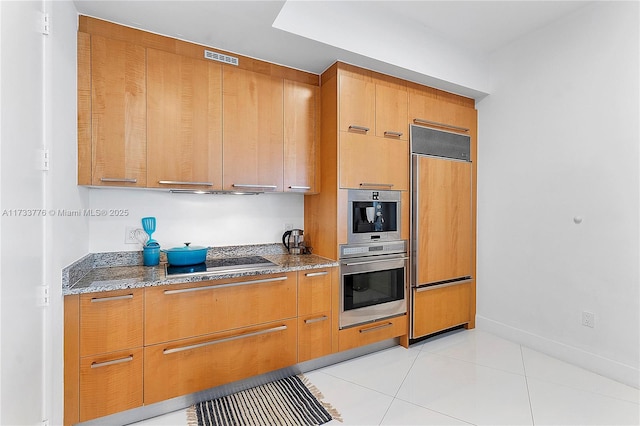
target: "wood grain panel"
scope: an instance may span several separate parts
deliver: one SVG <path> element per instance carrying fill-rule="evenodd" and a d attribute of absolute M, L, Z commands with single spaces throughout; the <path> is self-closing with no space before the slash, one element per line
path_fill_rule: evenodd
<path fill-rule="evenodd" d="M 80 356 L 85 356 L 110 352 L 143 346 L 143 289 L 128 289 L 106 292 L 81 294 L 80 299 Z"/>
<path fill-rule="evenodd" d="M 298 362 L 302 362 L 328 355 L 332 353 L 331 311 L 324 312 L 298 317 Z"/>
<path fill-rule="evenodd" d="M 406 335 L 408 331 L 407 315 L 403 315 L 398 317 L 379 321 L 360 326 L 339 330 L 339 350 L 342 351 L 358 347 L 388 339 Z"/>
<path fill-rule="evenodd" d="M 469 111 L 475 111 L 474 109 L 461 106 L 455 103 L 444 101 L 441 99 L 431 97 L 423 93 L 413 92 L 409 92 L 409 119 L 412 124 L 416 118 L 444 124 L 468 129 L 472 129 L 473 123 L 469 115 Z M 442 127 L 447 130 L 446 126 Z"/>
<path fill-rule="evenodd" d="M 283 319 L 295 317 L 297 313 L 297 281 L 295 271 L 285 274 L 251 276 L 228 280 L 209 281 L 158 287 L 146 287 L 145 292 L 145 345 L 149 345 L 174 340 Z M 225 287 L 225 284 L 248 283 L 245 285 Z M 202 290 L 173 293 L 173 292 L 193 289 Z M 285 278 L 284 280 L 270 281 L 263 280 Z"/>
<path fill-rule="evenodd" d="M 223 67 L 223 126 L 224 130 L 223 141 L 223 186 L 225 190 L 243 190 L 233 185 L 245 184 L 254 185 L 276 185 L 275 191 L 283 192 L 283 168 L 284 164 L 283 143 L 283 79 L 240 69 Z"/>
<path fill-rule="evenodd" d="M 320 102 L 318 87 L 289 80 L 284 80 L 284 89 L 284 191 L 315 193 L 319 192 L 317 186 L 316 177 L 317 145 L 319 138 L 319 130 L 318 121 Z M 301 187 L 309 187 L 309 189 L 298 189 Z"/>
<path fill-rule="evenodd" d="M 339 74 L 339 131 L 348 132 L 350 126 L 361 126 L 370 129 L 368 133 L 370 135 L 375 133 L 375 84 L 373 81 L 355 78 L 350 76 Z M 356 134 L 363 135 L 362 131 Z"/>
<path fill-rule="evenodd" d="M 416 251 L 418 285 L 461 277 L 472 276 L 473 235 L 472 230 L 472 202 L 471 179 L 472 167 L 471 163 L 427 157 L 417 157 L 417 182 L 419 190 L 416 209 L 421 213 L 417 218 L 418 237 Z"/>
<path fill-rule="evenodd" d="M 79 384 L 80 370 L 79 335 L 80 327 L 79 308 L 79 295 L 64 296 L 64 417 L 63 421 L 65 426 L 75 424 L 79 422 L 79 403 L 80 393 Z"/>
<path fill-rule="evenodd" d="M 296 364 L 297 340 L 297 318 L 271 323 L 258 326 L 145 347 L 144 352 L 144 403 L 148 404 L 210 388 Z M 211 343 L 207 345 L 181 351 L 189 346 Z M 269 331 L 285 325 L 285 330 Z M 163 352 L 179 349 L 172 353 Z M 253 335 L 265 331 L 265 334 Z"/>
<path fill-rule="evenodd" d="M 78 143 L 77 147 L 78 151 L 78 170 L 77 183 L 80 185 L 91 185 L 91 173 L 92 169 L 91 162 L 92 143 L 91 118 L 91 38 L 89 34 L 78 32 L 77 37 L 77 119 L 78 124 L 77 133 Z"/>
<path fill-rule="evenodd" d="M 147 49 L 148 133 L 147 150 L 148 180 L 148 187 L 170 187 L 222 190 L 222 73 L 220 64 L 186 57 L 153 49 Z M 212 185 L 172 185 L 160 184 L 159 181 L 168 181 L 209 183 Z"/>
<path fill-rule="evenodd" d="M 298 316 L 309 315 L 331 310 L 331 271 L 332 267 L 327 269 L 317 269 L 298 272 Z"/>
<path fill-rule="evenodd" d="M 398 89 L 380 84 L 376 84 L 375 108 L 376 114 L 375 131 L 375 135 L 381 137 L 389 137 L 404 140 L 408 140 L 408 127 L 407 123 L 408 97 L 406 89 Z M 395 132 L 403 134 L 397 137 L 387 132 Z"/>
<path fill-rule="evenodd" d="M 465 283 L 456 285 L 444 287 L 435 287 L 431 289 L 420 291 L 413 289 L 413 338 L 417 338 L 456 326 L 470 322 L 471 318 L 472 302 L 472 283 Z"/>
<path fill-rule="evenodd" d="M 360 189 L 362 183 L 372 183 L 381 184 L 380 189 L 408 190 L 408 174 L 409 150 L 408 141 L 356 134 L 351 132 L 340 132 L 340 187 Z M 389 188 L 383 185 L 394 185 Z"/>
<path fill-rule="evenodd" d="M 85 421 L 130 409 L 142 406 L 143 400 L 143 351 L 141 347 L 129 350 L 82 358 L 80 362 L 80 422 Z M 116 360 L 116 363 L 100 366 L 103 363 L 109 363 Z"/>
<path fill-rule="evenodd" d="M 91 100 L 92 122 L 92 185 L 119 186 L 133 186 L 144 187 L 146 183 L 146 89 L 145 66 L 145 49 L 138 45 L 97 36 L 91 36 L 91 83 L 92 95 Z M 100 179 L 135 179 L 135 183 L 105 182 Z"/>

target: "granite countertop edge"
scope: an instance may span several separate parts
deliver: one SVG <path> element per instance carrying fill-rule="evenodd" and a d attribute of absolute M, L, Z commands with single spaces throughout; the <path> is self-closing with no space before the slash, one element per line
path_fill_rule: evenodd
<path fill-rule="evenodd" d="M 165 262 L 163 258 L 158 266 L 147 267 L 141 265 L 141 252 L 95 253 L 87 255 L 63 269 L 62 278 L 62 296 L 79 294 L 104 292 L 108 291 L 210 281 L 250 276 L 291 272 L 339 266 L 339 262 L 313 254 L 297 255 L 291 255 L 277 248 L 261 245 L 251 247 L 241 246 L 239 251 L 228 248 L 220 250 L 216 253 L 209 253 L 207 257 L 219 257 L 244 255 L 248 253 L 259 254 L 277 265 L 241 271 L 202 274 L 167 278 L 165 272 Z M 106 262 L 105 258 L 112 259 Z"/>

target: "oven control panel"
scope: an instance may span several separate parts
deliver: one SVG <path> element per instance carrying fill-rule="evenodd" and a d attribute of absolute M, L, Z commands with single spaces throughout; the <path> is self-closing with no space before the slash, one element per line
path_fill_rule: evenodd
<path fill-rule="evenodd" d="M 407 249 L 405 240 L 396 241 L 375 243 L 353 244 L 340 245 L 340 258 L 370 256 L 383 254 L 406 253 Z"/>

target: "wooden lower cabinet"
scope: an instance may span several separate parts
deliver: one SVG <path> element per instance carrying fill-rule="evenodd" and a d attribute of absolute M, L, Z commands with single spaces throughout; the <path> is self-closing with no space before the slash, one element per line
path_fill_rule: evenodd
<path fill-rule="evenodd" d="M 331 311 L 309 315 L 298 318 L 298 362 L 302 362 L 328 355 L 332 353 L 332 344 Z"/>
<path fill-rule="evenodd" d="M 144 403 L 149 404 L 210 388 L 296 364 L 297 319 L 293 318 L 283 321 L 279 321 L 252 327 L 145 347 L 144 352 Z"/>
<path fill-rule="evenodd" d="M 433 333 L 471 322 L 471 305 L 473 280 L 458 284 L 445 284 L 413 289 L 413 304 L 412 308 L 413 316 L 412 338 L 418 338 Z"/>
<path fill-rule="evenodd" d="M 343 329 L 339 331 L 339 350 L 342 351 L 381 341 L 387 339 L 402 336 L 407 334 L 407 315 L 400 316 L 354 327 Z"/>
<path fill-rule="evenodd" d="M 141 347 L 134 349 L 115 352 L 106 354 L 84 357 L 80 359 L 80 378 L 79 382 L 80 396 L 80 411 L 79 418 L 81 422 L 142 406 L 143 402 L 143 349 Z"/>

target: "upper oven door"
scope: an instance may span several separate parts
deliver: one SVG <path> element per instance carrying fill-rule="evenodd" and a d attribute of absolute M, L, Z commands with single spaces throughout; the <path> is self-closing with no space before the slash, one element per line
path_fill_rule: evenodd
<path fill-rule="evenodd" d="M 399 191 L 352 190 L 351 190 L 348 193 L 348 243 L 367 243 L 380 241 L 400 240 L 400 201 L 401 195 Z"/>

